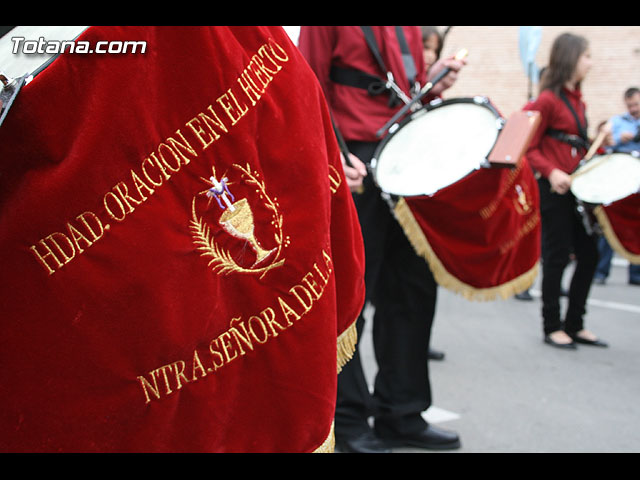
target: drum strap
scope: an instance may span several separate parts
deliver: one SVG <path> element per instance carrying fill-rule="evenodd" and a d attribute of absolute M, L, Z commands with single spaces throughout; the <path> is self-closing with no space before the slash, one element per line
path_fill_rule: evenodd
<path fill-rule="evenodd" d="M 386 92 L 390 94 L 389 106 L 393 107 L 398 105 L 401 99 L 406 103 L 410 100 L 396 84 L 392 74 L 385 64 L 373 31 L 370 26 L 361 26 L 367 44 L 376 62 L 381 70 L 386 76 L 386 80 L 377 76 L 356 69 L 332 66 L 330 72 L 330 79 L 336 83 L 367 90 L 371 96 L 375 96 Z M 396 32 L 408 81 L 412 88 L 419 89 L 419 85 L 416 84 L 417 70 L 401 26 L 396 26 Z"/>
<path fill-rule="evenodd" d="M 588 150 L 590 144 L 581 137 L 577 135 L 569 134 L 565 132 L 559 130 L 548 128 L 545 133 L 555 139 L 568 144 L 573 147 L 577 149 L 583 149 Z"/>
<path fill-rule="evenodd" d="M 414 86 L 416 81 L 417 71 L 415 63 L 408 46 L 404 32 L 401 26 L 396 26 L 396 34 L 400 45 L 405 71 L 409 81 L 409 85 Z"/>
<path fill-rule="evenodd" d="M 590 145 L 587 133 L 587 125 L 586 116 L 584 126 L 581 122 L 575 110 L 568 100 L 565 94 L 561 90 L 560 97 L 566 105 L 576 121 L 577 127 L 579 133 L 578 135 L 570 134 L 559 130 L 548 128 L 545 133 L 555 139 L 568 144 L 577 149 L 583 149 L 588 150 Z"/>
<path fill-rule="evenodd" d="M 413 57 L 409 49 L 407 41 L 401 26 L 395 26 L 395 30 L 398 41 L 405 70 L 409 85 L 414 86 L 416 81 L 417 71 Z M 385 64 L 373 31 L 370 26 L 361 26 L 366 41 L 369 47 L 380 68 L 388 77 L 390 73 L 390 71 Z"/>
<path fill-rule="evenodd" d="M 330 74 L 330 78 L 333 82 L 366 90 L 373 96 L 381 94 L 388 90 L 385 85 L 386 82 L 380 78 L 362 71 L 355 69 L 339 67 L 335 65 L 331 67 Z"/>
<path fill-rule="evenodd" d="M 586 142 L 588 143 L 588 139 L 587 130 L 588 125 L 585 114 L 585 121 L 584 126 L 581 122 L 576 112 L 564 93 L 565 92 L 560 91 L 560 97 L 566 105 L 575 119 L 580 137 Z"/>

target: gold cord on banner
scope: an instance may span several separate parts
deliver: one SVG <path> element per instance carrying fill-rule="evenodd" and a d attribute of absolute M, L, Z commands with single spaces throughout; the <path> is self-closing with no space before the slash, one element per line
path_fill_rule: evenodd
<path fill-rule="evenodd" d="M 640 265 L 640 254 L 634 254 L 626 249 L 622 244 L 616 234 L 603 207 L 600 205 L 595 207 L 593 211 L 607 241 L 613 250 L 631 263 L 636 265 Z"/>
<path fill-rule="evenodd" d="M 461 295 L 468 300 L 488 301 L 495 300 L 498 296 L 504 299 L 510 298 L 516 294 L 524 291 L 532 286 L 538 274 L 539 262 L 534 265 L 530 270 L 511 280 L 501 285 L 488 288 L 478 288 L 465 283 L 452 275 L 442 263 L 433 250 L 405 200 L 400 198 L 394 210 L 395 215 L 416 252 L 426 260 L 430 267 L 436 281 L 441 286 Z"/>

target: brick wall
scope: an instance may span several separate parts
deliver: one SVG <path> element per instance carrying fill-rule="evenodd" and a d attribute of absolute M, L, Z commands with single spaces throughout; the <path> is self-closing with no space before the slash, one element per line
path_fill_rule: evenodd
<path fill-rule="evenodd" d="M 453 26 L 446 38 L 443 54 L 452 55 L 461 48 L 469 49 L 468 63 L 455 86 L 446 92 L 446 98 L 482 95 L 489 97 L 505 117 L 522 107 L 527 102 L 528 82 L 520 59 L 518 43 L 519 26 Z M 630 86 L 640 86 L 640 26 L 543 26 L 542 31 L 542 40 L 536 56 L 536 63 L 540 68 L 547 63 L 552 42 L 556 36 L 564 32 L 569 32 L 585 36 L 589 41 L 594 65 L 583 84 L 583 92 L 590 124 L 590 135 L 599 122 L 626 110 L 623 101 L 623 92 Z M 533 92 L 538 93 L 535 84 Z"/>

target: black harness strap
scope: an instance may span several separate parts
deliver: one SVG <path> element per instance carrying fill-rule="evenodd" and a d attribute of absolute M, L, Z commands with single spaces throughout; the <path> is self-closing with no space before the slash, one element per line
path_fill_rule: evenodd
<path fill-rule="evenodd" d="M 378 66 L 386 79 L 356 69 L 332 66 L 330 72 L 330 79 L 337 83 L 367 90 L 372 97 L 386 92 L 390 94 L 389 105 L 393 107 L 401 103 L 399 96 L 404 94 L 395 83 L 393 76 L 384 61 L 372 28 L 368 26 L 361 26 L 365 40 Z M 407 44 L 402 27 L 396 25 L 396 33 L 400 47 L 406 74 L 410 85 L 414 87 L 417 74 L 416 66 Z"/>
<path fill-rule="evenodd" d="M 575 110 L 567 98 L 563 91 L 560 92 L 560 97 L 566 105 L 573 116 L 576 122 L 579 134 L 578 135 L 570 134 L 559 130 L 548 128 L 545 133 L 558 140 L 568 144 L 577 149 L 581 148 L 587 150 L 589 149 L 590 144 L 587 133 L 588 123 L 585 116 L 585 122 L 583 126 Z"/>
<path fill-rule="evenodd" d="M 410 51 L 405 37 L 404 32 L 401 26 L 396 26 L 396 33 L 400 46 L 404 65 L 406 74 L 409 81 L 409 85 L 413 87 L 415 85 L 417 74 L 417 70 L 415 64 L 414 59 Z"/>
<path fill-rule="evenodd" d="M 383 59 L 374 34 L 370 26 L 361 26 L 366 42 L 381 70 L 385 74 L 389 71 L 386 66 Z"/>
<path fill-rule="evenodd" d="M 586 118 L 586 114 L 585 116 L 583 110 L 583 114 L 585 118 L 585 123 L 583 126 L 579 119 L 579 118 L 572 105 L 571 105 L 563 91 L 561 91 L 560 96 L 572 114 L 576 122 L 578 129 L 580 137 L 586 142 L 588 142 L 588 138 L 587 131 L 588 124 Z"/>
<path fill-rule="evenodd" d="M 566 143 L 577 149 L 583 149 L 588 150 L 589 144 L 582 137 L 577 135 L 569 134 L 560 130 L 548 128 L 545 133 L 555 139 L 564 143 Z"/>
<path fill-rule="evenodd" d="M 346 68 L 333 65 L 330 70 L 330 78 L 333 82 L 366 90 L 368 90 L 370 95 L 378 95 L 387 91 L 386 82 L 378 77 L 356 69 Z"/>

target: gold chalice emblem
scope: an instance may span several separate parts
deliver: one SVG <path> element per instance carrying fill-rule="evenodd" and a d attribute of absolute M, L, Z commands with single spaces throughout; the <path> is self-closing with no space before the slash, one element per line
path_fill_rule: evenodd
<path fill-rule="evenodd" d="M 256 273 L 262 278 L 268 271 L 284 264 L 285 260 L 281 258 L 282 249 L 289 244 L 289 237 L 285 237 L 282 232 L 283 219 L 278 207 L 278 203 L 267 194 L 264 182 L 260 181 L 258 172 L 251 171 L 249 164 L 245 167 L 233 164 L 234 168 L 240 170 L 248 183 L 256 188 L 257 193 L 263 198 L 267 209 L 271 214 L 271 224 L 275 229 L 274 234 L 275 248 L 269 250 L 262 247 L 255 234 L 254 213 L 249 202 L 246 198 L 236 199 L 229 189 L 227 177 L 217 180 L 214 169 L 212 169 L 213 176 L 201 179 L 211 187 L 199 194 L 208 197 L 207 209 L 214 200 L 223 212 L 218 219 L 218 223 L 226 233 L 247 243 L 255 254 L 255 262 L 250 266 L 243 266 L 237 263 L 228 250 L 224 249 L 217 243 L 212 231 L 202 217 L 198 216 L 196 209 L 196 196 L 192 203 L 192 217 L 190 226 L 195 243 L 202 256 L 210 257 L 209 265 L 215 272 L 226 274 L 233 272 Z"/>
<path fill-rule="evenodd" d="M 236 202 L 229 205 L 221 216 L 219 222 L 227 232 L 237 238 L 247 241 L 256 255 L 256 260 L 253 265 L 254 266 L 259 264 L 276 251 L 276 248 L 269 250 L 263 249 L 255 237 L 254 232 L 254 223 L 252 210 L 245 197 Z"/>

